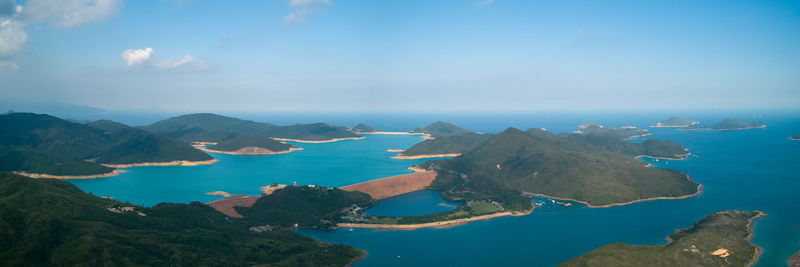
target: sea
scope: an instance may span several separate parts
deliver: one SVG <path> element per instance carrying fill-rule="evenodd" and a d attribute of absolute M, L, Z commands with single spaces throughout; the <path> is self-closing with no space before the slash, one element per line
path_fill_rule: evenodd
<path fill-rule="evenodd" d="M 725 209 L 760 210 L 768 215 L 755 221 L 753 242 L 764 250 L 756 266 L 785 266 L 788 258 L 800 249 L 800 141 L 791 141 L 789 136 L 800 133 L 800 110 L 704 110 L 623 111 L 425 112 L 391 112 L 221 113 L 230 116 L 282 125 L 317 122 L 348 126 L 363 123 L 388 131 L 406 131 L 438 121 L 447 121 L 471 130 L 487 133 L 498 133 L 512 126 L 520 129 L 543 128 L 554 133 L 572 133 L 580 123 L 591 122 L 610 127 L 631 126 L 648 129 L 652 135 L 644 138 L 669 139 L 688 148 L 692 155 L 686 160 L 665 160 L 643 159 L 657 168 L 672 168 L 686 173 L 704 186 L 700 196 L 678 200 L 656 200 L 609 208 L 591 208 L 578 204 L 568 207 L 557 205 L 548 199 L 534 199 L 545 203 L 529 215 L 517 217 L 503 217 L 451 227 L 410 230 L 381 230 L 341 228 L 336 230 L 296 229 L 298 233 L 327 242 L 351 245 L 369 253 L 355 266 L 553 266 L 606 244 L 621 242 L 636 245 L 662 245 L 667 243 L 666 237 L 679 229 L 687 228 L 703 216 Z M 151 207 L 162 202 L 187 203 L 193 201 L 209 202 L 222 197 L 205 194 L 214 191 L 255 195 L 260 192 L 260 187 L 274 183 L 338 187 L 379 178 L 409 173 L 408 167 L 429 160 L 398 160 L 386 149 L 405 149 L 422 140 L 418 135 L 367 135 L 365 139 L 316 144 L 293 143 L 304 150 L 281 155 L 253 156 L 211 154 L 220 161 L 211 165 L 187 167 L 175 166 L 127 168 L 125 173 L 114 177 L 83 180 L 67 180 L 88 193 Z M 372 215 L 387 216 L 425 215 L 452 209 L 463 203 L 444 201 L 436 191 L 424 190 L 383 200 L 365 212 Z M 672 128 L 651 128 L 647 127 L 673 115 L 710 125 L 728 118 L 766 123 L 766 128 L 731 131 L 689 131 Z M 103 117 L 132 125 L 144 125 L 169 116 L 110 113 Z"/>

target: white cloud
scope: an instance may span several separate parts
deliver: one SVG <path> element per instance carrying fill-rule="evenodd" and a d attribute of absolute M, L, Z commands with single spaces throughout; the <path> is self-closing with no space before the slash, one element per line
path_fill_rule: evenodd
<path fill-rule="evenodd" d="M 315 11 L 333 5 L 329 0 L 290 0 L 289 4 L 291 12 L 283 18 L 287 24 L 294 24 L 299 23 L 304 21 L 307 16 L 311 13 Z"/>
<path fill-rule="evenodd" d="M 21 23 L 13 19 L 0 19 L 0 59 L 11 57 L 22 50 L 27 42 L 27 36 L 24 30 L 24 25 Z"/>
<path fill-rule="evenodd" d="M 126 63 L 126 66 L 131 68 L 135 67 L 148 68 L 160 70 L 184 70 L 201 71 L 210 69 L 210 66 L 204 62 L 196 59 L 188 55 L 184 55 L 180 60 L 162 59 L 156 59 L 155 52 L 152 48 L 146 48 L 144 49 L 128 49 L 124 51 L 121 56 Z"/>
<path fill-rule="evenodd" d="M 117 13 L 121 5 L 121 0 L 28 0 L 22 14 L 25 19 L 38 22 L 43 21 L 49 22 L 51 26 L 58 28 L 68 28 L 94 21 L 103 20 Z"/>
<path fill-rule="evenodd" d="M 152 48 L 146 48 L 144 49 L 128 49 L 123 51 L 121 55 L 122 59 L 126 61 L 126 66 L 131 67 L 144 64 L 148 62 L 153 57 L 154 51 Z"/>

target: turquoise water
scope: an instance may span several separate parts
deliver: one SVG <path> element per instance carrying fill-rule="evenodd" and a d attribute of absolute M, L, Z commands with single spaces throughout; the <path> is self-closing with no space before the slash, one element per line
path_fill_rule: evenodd
<path fill-rule="evenodd" d="M 800 248 L 800 141 L 792 141 L 787 137 L 800 132 L 800 112 L 738 112 L 702 111 L 693 113 L 668 112 L 630 113 L 606 113 L 470 114 L 435 114 L 344 116 L 310 114 L 298 122 L 324 121 L 344 125 L 365 122 L 387 130 L 406 130 L 438 120 L 450 121 L 476 131 L 499 132 L 510 126 L 521 128 L 544 127 L 553 132 L 572 132 L 579 123 L 590 121 L 610 126 L 632 125 L 644 127 L 674 115 L 695 119 L 710 125 L 728 117 L 745 120 L 758 120 L 767 124 L 768 128 L 739 131 L 683 131 L 666 128 L 651 128 L 652 137 L 672 140 L 689 148 L 694 155 L 685 161 L 650 161 L 657 167 L 669 167 L 688 173 L 705 188 L 700 196 L 688 199 L 653 201 L 602 209 L 594 209 L 579 205 L 564 207 L 547 203 L 528 216 L 499 218 L 443 229 L 422 229 L 410 231 L 385 231 L 362 229 L 327 231 L 304 229 L 297 232 L 328 242 L 348 244 L 365 250 L 370 254 L 357 266 L 430 265 L 465 266 L 508 265 L 551 266 L 608 243 L 623 242 L 634 244 L 665 244 L 665 238 L 676 229 L 685 228 L 707 214 L 724 209 L 760 210 L 769 214 L 755 223 L 753 242 L 765 249 L 757 266 L 785 266 L 785 260 Z M 406 148 L 421 140 L 418 136 L 373 135 L 361 140 L 322 144 L 297 144 L 306 150 L 283 155 L 265 156 L 213 155 L 221 161 L 213 165 L 192 167 L 148 167 L 130 168 L 127 173 L 111 178 L 71 181 L 84 190 L 95 194 L 147 205 L 164 202 L 210 201 L 219 197 L 207 196 L 205 192 L 220 190 L 232 193 L 257 194 L 260 187 L 274 182 L 341 186 L 372 179 L 407 173 L 407 167 L 426 160 L 393 160 L 387 148 Z M 394 215 L 427 213 L 442 207 L 435 192 L 424 192 L 388 199 L 371 209 L 369 213 Z M 287 124 L 292 118 L 264 119 L 252 114 L 241 118 Z"/>
<path fill-rule="evenodd" d="M 425 161 L 424 159 L 414 160 L 405 160 L 391 159 L 396 153 L 386 152 L 387 149 L 405 149 L 422 140 L 421 136 L 403 135 L 367 135 L 365 139 L 316 144 L 293 143 L 305 149 L 286 154 L 245 156 L 239 155 L 211 154 L 220 161 L 211 165 L 191 166 L 139 167 L 127 168 L 125 173 L 109 178 L 78 180 L 68 180 L 83 190 L 99 196 L 109 196 L 115 199 L 148 206 L 163 202 L 187 203 L 191 201 L 199 201 L 206 202 L 221 198 L 205 194 L 214 191 L 223 191 L 233 194 L 259 195 L 261 187 L 272 183 L 291 184 L 296 181 L 300 185 L 313 184 L 330 187 L 339 187 L 375 179 L 409 173 L 408 167 Z"/>
<path fill-rule="evenodd" d="M 385 199 L 381 200 L 377 205 L 366 210 L 364 214 L 378 216 L 414 216 L 425 215 L 448 211 L 453 209 L 462 204 L 457 202 L 449 202 L 441 198 L 438 191 L 426 190 L 421 190 Z"/>

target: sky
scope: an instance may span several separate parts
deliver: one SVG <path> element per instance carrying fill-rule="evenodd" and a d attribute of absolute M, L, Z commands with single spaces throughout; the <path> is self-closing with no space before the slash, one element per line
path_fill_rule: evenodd
<path fill-rule="evenodd" d="M 277 0 L 255 1 L 148 0 L 0 0 L 0 99 L 46 100 L 92 106 L 112 110 L 346 111 L 435 110 L 560 110 L 750 108 L 800 107 L 800 1 L 650 1 L 646 0 L 618 1 L 517 1 L 507 0 L 415 1 Z"/>

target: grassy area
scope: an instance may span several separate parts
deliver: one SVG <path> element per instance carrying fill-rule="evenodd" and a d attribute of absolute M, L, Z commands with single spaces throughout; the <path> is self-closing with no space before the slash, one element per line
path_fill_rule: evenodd
<path fill-rule="evenodd" d="M 664 246 L 642 245 L 630 245 L 622 243 L 616 243 L 603 246 L 590 252 L 567 261 L 559 266 L 717 266 L 746 266 L 754 260 L 757 248 L 747 240 L 751 235 L 749 227 L 750 221 L 757 216 L 759 212 L 750 212 L 731 210 L 727 210 L 714 213 L 699 220 L 690 229 L 681 231 L 669 237 L 674 241 Z M 715 252 L 720 255 L 711 254 Z"/>
<path fill-rule="evenodd" d="M 457 207 L 457 208 L 446 212 L 442 212 L 429 215 L 417 216 L 394 217 L 382 216 L 368 216 L 366 223 L 375 224 L 418 224 L 443 221 L 459 219 L 473 217 L 483 215 L 496 213 L 504 211 L 504 210 L 499 204 L 485 201 L 469 201 L 466 205 Z"/>

